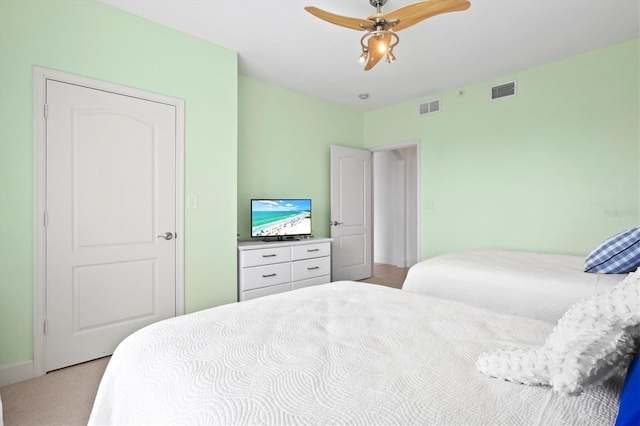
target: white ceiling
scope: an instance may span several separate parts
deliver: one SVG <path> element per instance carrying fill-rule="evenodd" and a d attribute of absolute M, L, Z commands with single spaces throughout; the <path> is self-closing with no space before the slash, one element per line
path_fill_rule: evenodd
<path fill-rule="evenodd" d="M 315 6 L 326 11 L 345 16 L 365 18 L 376 10 L 366 0 L 100 0 L 108 4 L 238 52 L 239 73 L 359 111 L 367 111 L 457 88 L 634 38 L 640 37 L 640 0 L 471 0 L 471 9 L 436 16 L 399 32 L 400 42 L 394 50 L 397 61 L 391 65 L 383 61 L 366 73 L 359 62 L 361 32 L 333 25 L 314 17 L 304 10 L 304 6 Z M 417 1 L 389 0 L 382 10 L 388 12 Z M 357 98 L 359 93 L 370 93 L 369 99 L 364 101 Z"/>

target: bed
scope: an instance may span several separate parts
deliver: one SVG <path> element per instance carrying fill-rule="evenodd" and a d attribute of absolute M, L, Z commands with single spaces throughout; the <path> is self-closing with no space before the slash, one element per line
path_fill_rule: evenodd
<path fill-rule="evenodd" d="M 410 268 L 402 288 L 407 291 L 421 293 L 443 298 L 484 306 L 492 310 L 519 315 L 555 323 L 570 306 L 578 300 L 611 288 L 623 279 L 627 274 L 597 274 L 584 272 L 585 257 L 555 254 L 548 254 L 488 249 L 481 249 L 456 252 L 437 256 L 418 263 Z"/>
<path fill-rule="evenodd" d="M 589 387 L 578 397 L 561 396 L 546 386 L 525 386 L 489 377 L 477 372 L 478 355 L 496 349 L 540 345 L 555 326 L 549 322 L 498 312 L 464 303 L 371 284 L 340 281 L 201 311 L 153 324 L 127 337 L 115 351 L 99 387 L 89 424 L 304 424 L 315 425 L 338 424 L 422 424 L 508 424 L 512 425 L 555 424 L 610 425 L 615 422 L 622 376 L 613 376 L 602 384 Z"/>

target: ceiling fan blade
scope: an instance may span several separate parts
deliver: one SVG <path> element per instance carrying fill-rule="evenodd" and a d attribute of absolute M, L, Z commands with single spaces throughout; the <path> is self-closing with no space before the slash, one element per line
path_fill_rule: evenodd
<path fill-rule="evenodd" d="M 420 22 L 426 19 L 440 14 L 465 10 L 470 7 L 470 2 L 466 0 L 428 0 L 403 7 L 385 14 L 384 18 L 388 21 L 396 20 L 400 21 L 393 27 L 393 31 L 398 31 L 407 28 Z"/>
<path fill-rule="evenodd" d="M 380 38 L 375 36 L 369 37 L 368 42 L 368 59 L 366 64 L 364 70 L 367 71 L 371 69 L 386 55 L 387 49 L 391 42 L 391 35 L 385 34 Z M 381 51 L 379 46 L 382 44 L 387 47 Z"/>
<path fill-rule="evenodd" d="M 323 20 L 336 25 L 357 30 L 364 31 L 367 30 L 359 25 L 371 26 L 372 22 L 367 20 L 342 16 L 330 13 L 322 10 L 315 7 L 307 6 L 305 10 L 315 16 Z"/>

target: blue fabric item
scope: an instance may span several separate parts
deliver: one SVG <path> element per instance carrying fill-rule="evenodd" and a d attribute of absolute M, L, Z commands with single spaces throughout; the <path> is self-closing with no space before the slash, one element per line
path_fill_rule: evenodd
<path fill-rule="evenodd" d="M 640 425 L 640 355 L 636 355 L 634 359 L 629 366 L 627 372 L 620 397 L 618 415 L 616 421 L 615 426 L 636 426 Z"/>
<path fill-rule="evenodd" d="M 585 261 L 585 272 L 594 273 L 621 274 L 635 271 L 640 265 L 640 228 L 633 228 L 622 232 L 606 240 L 596 247 L 587 257 Z"/>

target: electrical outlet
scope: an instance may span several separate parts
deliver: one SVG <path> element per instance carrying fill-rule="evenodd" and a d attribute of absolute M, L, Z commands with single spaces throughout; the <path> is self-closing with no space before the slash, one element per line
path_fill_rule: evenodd
<path fill-rule="evenodd" d="M 198 209 L 198 196 L 196 195 L 192 195 L 188 197 L 188 209 L 190 210 L 194 210 Z"/>

